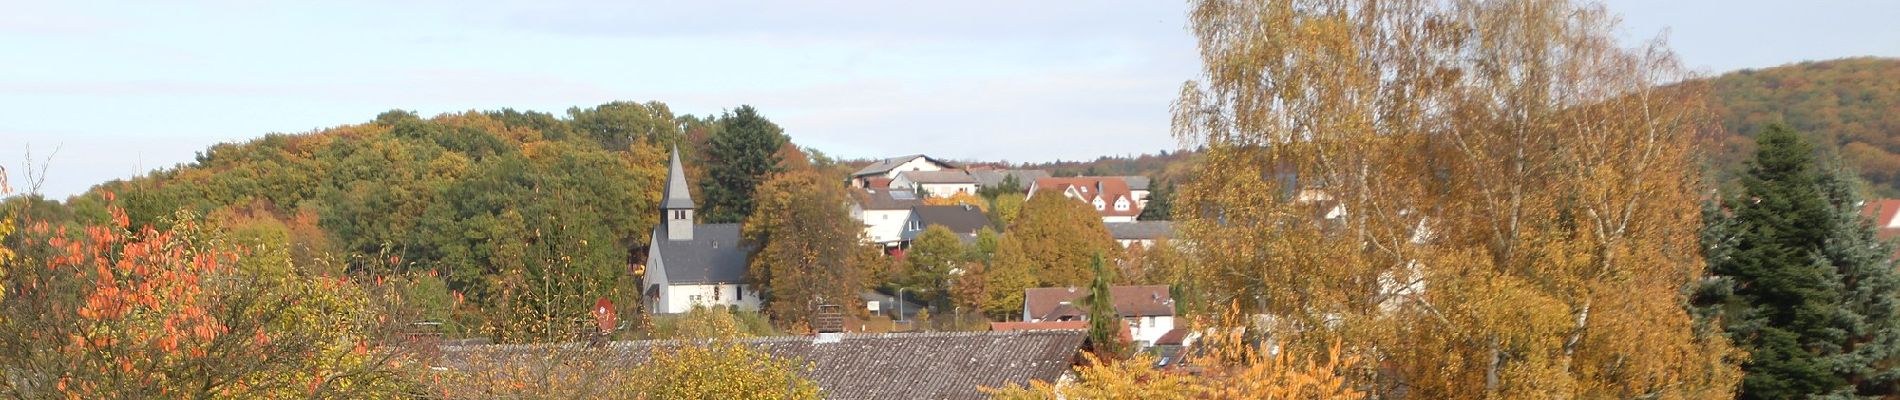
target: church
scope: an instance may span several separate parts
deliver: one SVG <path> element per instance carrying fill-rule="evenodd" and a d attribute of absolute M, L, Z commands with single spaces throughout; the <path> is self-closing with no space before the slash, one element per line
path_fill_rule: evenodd
<path fill-rule="evenodd" d="M 743 310 L 757 310 L 761 304 L 757 292 L 746 281 L 750 249 L 742 246 L 740 223 L 698 224 L 694 222 L 695 204 L 690 194 L 677 147 L 672 150 L 669 173 L 660 208 L 663 215 L 651 235 L 644 278 L 644 301 L 648 312 L 659 314 L 685 313 L 696 305 L 705 306 L 734 307 Z"/>

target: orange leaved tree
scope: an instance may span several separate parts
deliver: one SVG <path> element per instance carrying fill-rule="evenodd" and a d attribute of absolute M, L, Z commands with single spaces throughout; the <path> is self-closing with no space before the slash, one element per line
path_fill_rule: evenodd
<path fill-rule="evenodd" d="M 20 254 L 5 262 L 7 295 L 0 303 L 0 396 L 29 398 L 354 398 L 391 396 L 404 390 L 393 352 L 377 345 L 377 320 L 361 311 L 367 308 L 356 288 L 344 279 L 309 275 L 292 267 L 288 247 L 267 235 L 233 236 L 185 211 L 172 216 L 170 228 L 131 227 L 123 209 L 108 206 L 108 224 L 60 226 L 38 221 L 23 221 L 24 230 L 9 242 Z"/>

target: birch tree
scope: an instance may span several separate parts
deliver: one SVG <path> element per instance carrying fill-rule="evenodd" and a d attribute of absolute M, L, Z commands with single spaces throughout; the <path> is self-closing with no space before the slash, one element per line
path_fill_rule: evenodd
<path fill-rule="evenodd" d="M 1616 18 L 1597 4 L 1555 0 L 1513 1 L 1203 0 L 1191 2 L 1190 28 L 1199 40 L 1204 78 L 1186 84 L 1174 109 L 1175 134 L 1187 147 L 1206 146 L 1206 158 L 1174 203 L 1195 285 L 1205 291 L 1207 307 L 1238 305 L 1272 341 L 1310 349 L 1334 339 L 1365 360 L 1350 383 L 1378 394 L 1425 398 L 1711 398 L 1732 396 L 1738 354 L 1721 335 L 1689 318 L 1684 291 L 1705 268 L 1696 251 L 1698 216 L 1690 136 L 1710 126 L 1702 88 L 1677 82 L 1688 77 L 1660 39 L 1627 49 L 1615 41 Z"/>

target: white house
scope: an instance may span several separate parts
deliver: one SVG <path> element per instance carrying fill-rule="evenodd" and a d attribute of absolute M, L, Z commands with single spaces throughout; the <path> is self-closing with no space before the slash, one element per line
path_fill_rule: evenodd
<path fill-rule="evenodd" d="M 1139 348 L 1144 348 L 1155 344 L 1171 331 L 1175 330 L 1175 306 L 1167 285 L 1141 285 L 1137 286 L 1114 286 L 1109 288 L 1111 301 L 1117 313 L 1130 328 L 1131 336 Z M 1087 320 L 1087 310 L 1083 304 L 1089 293 L 1086 288 L 1067 287 L 1063 288 L 1026 288 L 1022 321 L 1031 322 Z"/>
<path fill-rule="evenodd" d="M 645 304 L 649 312 L 659 314 L 683 313 L 695 306 L 724 306 L 756 311 L 760 306 L 759 294 L 745 282 L 749 251 L 741 246 L 739 224 L 697 224 L 693 222 L 695 207 L 685 178 L 676 147 L 672 155 L 668 180 L 661 206 L 662 222 L 652 232 L 643 279 Z"/>
<path fill-rule="evenodd" d="M 876 161 L 852 174 L 851 185 L 858 188 L 879 187 L 877 182 L 894 180 L 898 173 L 912 171 L 936 171 L 961 168 L 957 165 L 920 154 L 906 155 Z M 904 188 L 902 185 L 893 187 Z"/>
<path fill-rule="evenodd" d="M 1146 189 L 1147 179 L 1138 179 L 1144 190 L 1131 190 L 1129 177 L 1067 177 L 1063 178 L 1043 178 L 1035 180 L 1031 185 L 1029 197 L 1033 197 L 1044 191 L 1056 191 L 1069 198 L 1078 200 L 1090 205 L 1100 213 L 1104 222 L 1134 222 L 1146 205 L 1148 193 Z"/>
<path fill-rule="evenodd" d="M 898 173 L 889 183 L 889 187 L 893 189 L 909 189 L 933 197 L 946 198 L 951 197 L 959 193 L 975 194 L 978 188 L 977 180 L 967 171 L 952 169 L 933 171 L 907 171 Z"/>
<path fill-rule="evenodd" d="M 864 239 L 872 243 L 881 244 L 888 248 L 897 246 L 901 242 L 905 224 L 910 219 L 913 207 L 923 204 L 920 198 L 910 191 L 873 188 L 859 188 L 852 191 L 851 216 L 865 225 Z"/>

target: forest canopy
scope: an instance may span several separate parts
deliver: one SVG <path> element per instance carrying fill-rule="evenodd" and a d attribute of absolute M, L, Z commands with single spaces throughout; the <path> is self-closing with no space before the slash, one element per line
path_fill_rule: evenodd
<path fill-rule="evenodd" d="M 621 313 L 637 312 L 637 291 L 630 269 L 656 220 L 667 146 L 679 145 L 688 161 L 704 159 L 701 145 L 718 130 L 719 116 L 676 115 L 663 103 L 614 102 L 594 107 L 569 109 L 565 115 L 509 110 L 452 113 L 426 118 L 404 111 L 389 111 L 368 122 L 297 134 L 271 134 L 247 142 L 217 144 L 200 153 L 195 161 L 133 179 L 108 182 L 61 204 L 34 197 L 16 197 L 8 202 L 32 203 L 23 217 L 39 221 L 98 224 L 108 220 L 105 196 L 114 194 L 132 226 L 168 226 L 165 218 L 180 210 L 226 219 L 281 224 L 289 231 L 292 258 L 299 268 L 410 282 L 408 295 L 424 315 L 438 317 L 451 332 L 492 336 L 511 341 L 557 339 L 603 297 L 623 305 Z"/>

